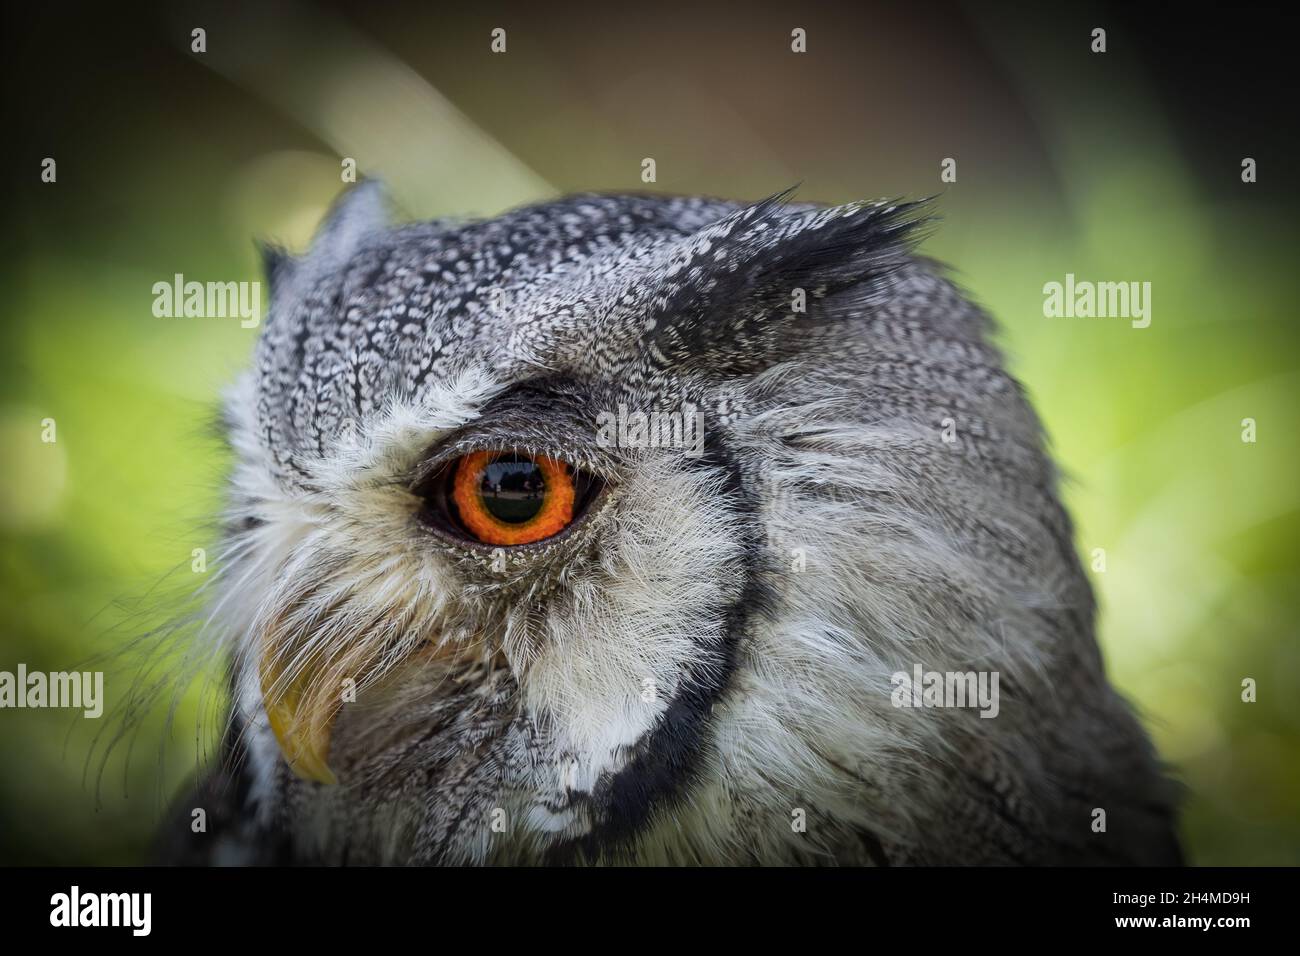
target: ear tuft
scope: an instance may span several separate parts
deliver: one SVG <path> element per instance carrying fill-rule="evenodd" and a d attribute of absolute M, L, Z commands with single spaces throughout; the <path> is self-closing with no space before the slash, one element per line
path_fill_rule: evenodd
<path fill-rule="evenodd" d="M 264 275 L 272 297 L 278 288 L 282 288 L 289 280 L 296 268 L 297 261 L 283 246 L 269 241 L 255 240 L 254 244 L 262 261 Z"/>
<path fill-rule="evenodd" d="M 366 180 L 351 188 L 336 200 L 314 236 L 307 258 L 313 263 L 329 267 L 341 264 L 353 255 L 364 238 L 385 228 L 389 220 L 386 193 L 379 180 Z"/>
<path fill-rule="evenodd" d="M 887 293 L 891 276 L 910 256 L 919 224 L 926 220 L 927 202 L 862 202 L 832 207 L 787 204 L 791 189 L 738 211 L 682 241 L 679 262 L 663 289 L 647 344 L 670 365 L 680 367 L 703 363 L 715 369 L 749 371 L 774 359 L 768 349 L 786 327 L 800 317 L 791 310 L 797 291 L 810 303 L 852 289 L 857 307 L 867 307 Z"/>

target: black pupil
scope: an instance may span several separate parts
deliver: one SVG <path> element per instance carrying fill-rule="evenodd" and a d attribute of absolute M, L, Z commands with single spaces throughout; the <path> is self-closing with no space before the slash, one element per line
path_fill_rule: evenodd
<path fill-rule="evenodd" d="M 503 522 L 514 524 L 526 522 L 536 516 L 544 504 L 546 488 L 543 472 L 534 460 L 522 456 L 506 455 L 493 460 L 485 469 L 479 485 L 479 492 L 485 508 L 495 518 Z"/>

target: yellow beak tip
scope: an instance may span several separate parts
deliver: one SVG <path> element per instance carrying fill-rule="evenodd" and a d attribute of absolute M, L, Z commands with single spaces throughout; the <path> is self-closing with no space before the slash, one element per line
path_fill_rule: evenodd
<path fill-rule="evenodd" d="M 270 725 L 288 765 L 299 778 L 327 785 L 335 785 L 338 781 L 325 759 L 329 749 L 331 721 L 327 720 L 316 724 L 306 721 L 294 706 L 281 703 L 267 708 Z"/>

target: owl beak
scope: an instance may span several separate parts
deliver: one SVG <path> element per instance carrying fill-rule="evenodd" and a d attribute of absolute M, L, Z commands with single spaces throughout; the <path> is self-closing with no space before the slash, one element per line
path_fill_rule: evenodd
<path fill-rule="evenodd" d="M 337 784 L 337 779 L 327 764 L 332 728 L 337 709 L 332 700 L 307 691 L 313 686 L 310 674 L 301 675 L 285 688 L 280 681 L 281 671 L 270 652 L 264 651 L 261 657 L 259 671 L 265 706 L 270 725 L 285 758 L 293 772 L 302 779 L 329 785 Z"/>

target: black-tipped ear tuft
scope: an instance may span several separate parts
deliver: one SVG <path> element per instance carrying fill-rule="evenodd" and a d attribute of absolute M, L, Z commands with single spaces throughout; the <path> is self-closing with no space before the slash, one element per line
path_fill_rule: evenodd
<path fill-rule="evenodd" d="M 296 266 L 296 260 L 284 247 L 276 243 L 255 239 L 255 245 L 262 261 L 265 278 L 272 296 L 288 281 Z"/>
<path fill-rule="evenodd" d="M 890 277 L 909 257 L 919 223 L 925 221 L 928 200 L 909 203 L 855 203 L 833 207 L 787 206 L 790 189 L 739 211 L 685 239 L 681 258 L 686 262 L 665 285 L 647 344 L 673 367 L 704 363 L 715 369 L 750 371 L 770 360 L 773 340 L 828 296 L 853 289 L 856 307 L 868 307 L 887 292 Z"/>

